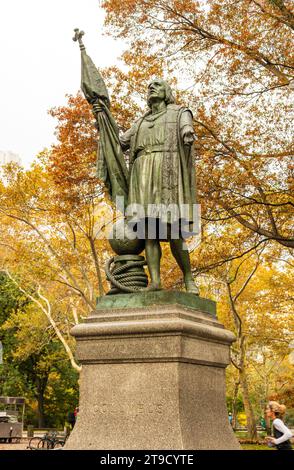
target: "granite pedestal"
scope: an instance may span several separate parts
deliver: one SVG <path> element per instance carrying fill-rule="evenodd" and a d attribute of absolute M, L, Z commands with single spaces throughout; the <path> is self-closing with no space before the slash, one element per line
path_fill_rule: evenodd
<path fill-rule="evenodd" d="M 215 317 L 215 303 L 188 293 L 169 291 L 159 291 L 136 294 L 120 294 L 101 298 L 97 304 L 97 308 L 85 322 L 73 328 L 72 333 L 77 341 L 77 358 L 83 366 L 80 381 L 80 410 L 76 425 L 66 445 L 65 449 L 143 449 L 147 450 L 166 449 L 174 450 L 187 449 L 240 449 L 229 423 L 225 399 L 225 369 L 229 362 L 229 350 L 235 336 L 224 328 Z"/>

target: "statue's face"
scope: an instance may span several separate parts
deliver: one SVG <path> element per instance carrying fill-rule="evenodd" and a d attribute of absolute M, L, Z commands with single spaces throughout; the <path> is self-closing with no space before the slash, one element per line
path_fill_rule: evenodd
<path fill-rule="evenodd" d="M 147 98 L 148 102 L 155 100 L 157 101 L 160 100 L 165 100 L 166 96 L 166 90 L 164 82 L 162 80 L 156 79 L 150 83 L 148 87 Z"/>

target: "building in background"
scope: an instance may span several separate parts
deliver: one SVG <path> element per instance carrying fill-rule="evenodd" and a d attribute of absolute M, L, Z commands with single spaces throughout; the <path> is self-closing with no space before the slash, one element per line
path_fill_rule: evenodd
<path fill-rule="evenodd" d="M 1 151 L 0 149 L 0 166 L 5 165 L 12 162 L 19 163 L 17 164 L 21 165 L 21 158 L 16 154 L 10 151 Z"/>

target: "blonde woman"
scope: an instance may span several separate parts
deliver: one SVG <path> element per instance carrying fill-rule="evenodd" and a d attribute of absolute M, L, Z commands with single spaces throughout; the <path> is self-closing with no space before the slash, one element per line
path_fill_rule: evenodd
<path fill-rule="evenodd" d="M 266 411 L 266 416 L 272 420 L 273 430 L 274 437 L 268 437 L 264 438 L 269 442 L 269 445 L 274 445 L 279 450 L 292 450 L 292 448 L 290 440 L 292 436 L 292 433 L 286 425 L 284 424 L 283 419 L 286 409 L 285 405 L 282 405 L 274 401 L 270 401 L 267 406 Z"/>

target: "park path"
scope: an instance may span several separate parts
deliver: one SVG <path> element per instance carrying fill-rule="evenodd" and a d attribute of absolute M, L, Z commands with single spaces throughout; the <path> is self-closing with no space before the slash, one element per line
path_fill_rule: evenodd
<path fill-rule="evenodd" d="M 28 440 L 27 439 L 23 439 L 19 442 L 21 443 L 1 443 L 0 441 L 0 451 L 3 451 L 8 450 L 6 451 L 13 450 L 26 450 L 26 448 L 28 444 Z"/>

